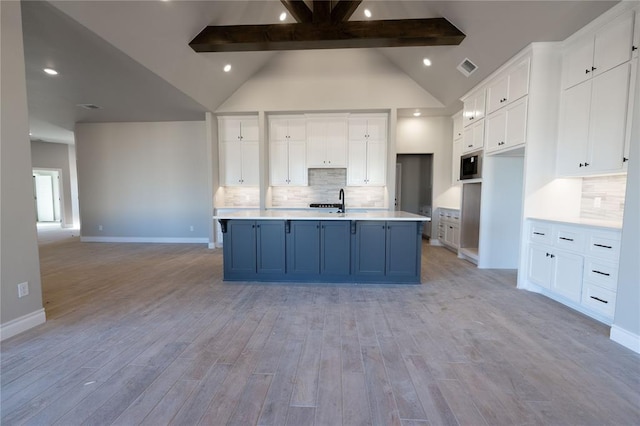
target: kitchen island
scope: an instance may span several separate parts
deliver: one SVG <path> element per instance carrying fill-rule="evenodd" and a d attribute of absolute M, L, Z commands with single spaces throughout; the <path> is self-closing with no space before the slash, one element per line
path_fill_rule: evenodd
<path fill-rule="evenodd" d="M 246 210 L 213 216 L 220 222 L 223 236 L 224 280 L 233 281 L 360 283 L 379 283 L 420 284 L 422 225 L 431 218 L 400 211 L 389 211 L 332 213 L 303 210 Z"/>

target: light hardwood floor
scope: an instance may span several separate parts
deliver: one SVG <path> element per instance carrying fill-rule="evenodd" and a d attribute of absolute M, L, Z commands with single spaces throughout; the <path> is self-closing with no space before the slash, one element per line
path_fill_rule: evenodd
<path fill-rule="evenodd" d="M 445 249 L 424 245 L 422 286 L 263 284 L 221 282 L 222 252 L 192 245 L 94 244 L 70 240 L 40 246 L 46 324 L 1 343 L 1 424 L 174 425 L 435 425 L 442 424 L 491 425 L 543 424 L 574 425 L 640 425 L 640 357 L 608 339 L 609 328 L 539 295 L 515 289 L 514 272 L 479 270 Z"/>

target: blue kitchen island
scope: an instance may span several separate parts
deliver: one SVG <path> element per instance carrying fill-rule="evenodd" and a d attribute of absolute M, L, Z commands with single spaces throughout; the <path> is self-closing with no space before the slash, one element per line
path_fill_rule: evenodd
<path fill-rule="evenodd" d="M 307 211 L 265 210 L 250 210 L 233 212 L 213 217 L 220 222 L 223 236 L 224 280 L 229 281 L 299 282 L 419 284 L 421 273 L 421 244 L 423 223 L 431 218 L 400 211 L 384 211 L 361 213 L 331 213 Z"/>

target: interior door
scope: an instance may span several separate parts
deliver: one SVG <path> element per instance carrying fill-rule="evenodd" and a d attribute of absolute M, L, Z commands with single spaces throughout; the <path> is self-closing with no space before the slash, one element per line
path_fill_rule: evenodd
<path fill-rule="evenodd" d="M 55 221 L 54 207 L 53 180 L 51 176 L 46 176 L 34 175 L 34 184 L 36 201 L 37 217 L 37 221 L 42 222 L 51 222 Z"/>

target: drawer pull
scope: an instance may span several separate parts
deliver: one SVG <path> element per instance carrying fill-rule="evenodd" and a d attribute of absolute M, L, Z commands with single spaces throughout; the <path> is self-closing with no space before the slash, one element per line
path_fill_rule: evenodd
<path fill-rule="evenodd" d="M 609 246 L 601 244 L 594 244 L 594 246 L 608 249 L 612 249 L 612 246 Z"/>
<path fill-rule="evenodd" d="M 610 276 L 610 274 L 608 273 L 603 272 L 595 270 L 592 270 L 592 272 L 598 274 L 606 276 Z"/>
<path fill-rule="evenodd" d="M 534 235 L 539 235 L 544 236 L 545 234 L 546 233 L 537 232 L 533 232 Z"/>
<path fill-rule="evenodd" d="M 559 239 L 569 241 L 574 241 L 574 239 L 570 238 L 563 237 L 559 237 Z"/>
<path fill-rule="evenodd" d="M 590 298 L 591 298 L 598 301 L 603 303 L 608 304 L 608 301 L 604 300 L 594 296 L 590 296 Z"/>

